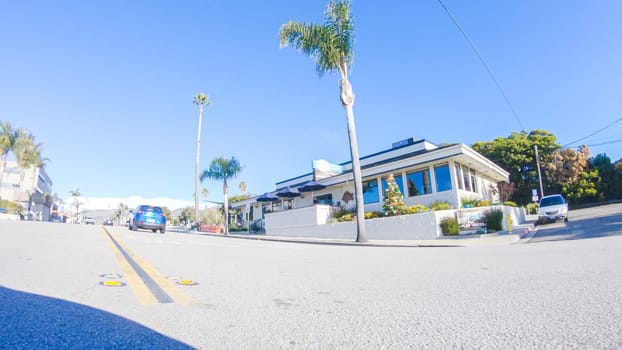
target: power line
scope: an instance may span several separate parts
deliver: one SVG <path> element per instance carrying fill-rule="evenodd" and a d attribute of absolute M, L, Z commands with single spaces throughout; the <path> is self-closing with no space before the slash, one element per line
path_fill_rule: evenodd
<path fill-rule="evenodd" d="M 478 58 L 489 74 L 505 101 L 521 128 L 522 130 L 526 130 L 525 129 L 519 117 L 509 99 L 500 85 L 489 67 L 486 63 L 473 43 L 465 31 L 460 25 L 444 3 L 440 0 L 438 1 L 453 22 L 458 28 Z"/>
<path fill-rule="evenodd" d="M 583 140 L 592 136 L 612 126 L 622 120 L 622 117 L 620 117 L 620 118 L 600 129 L 586 136 L 573 141 L 562 146 L 564 148 Z"/>
<path fill-rule="evenodd" d="M 622 142 L 622 139 L 616 139 L 618 140 L 613 140 L 605 142 L 598 143 L 586 145 L 589 147 L 592 147 L 606 145 Z"/>

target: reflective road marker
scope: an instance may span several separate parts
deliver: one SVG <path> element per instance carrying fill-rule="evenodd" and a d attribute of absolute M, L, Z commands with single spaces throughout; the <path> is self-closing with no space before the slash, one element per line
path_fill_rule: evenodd
<path fill-rule="evenodd" d="M 137 298 L 143 305 L 152 305 L 158 303 L 179 303 L 188 306 L 192 306 L 196 304 L 183 292 L 179 288 L 169 281 L 161 276 L 157 271 L 138 256 L 133 254 L 121 241 L 121 240 L 106 229 L 102 227 L 113 251 L 129 284 Z"/>

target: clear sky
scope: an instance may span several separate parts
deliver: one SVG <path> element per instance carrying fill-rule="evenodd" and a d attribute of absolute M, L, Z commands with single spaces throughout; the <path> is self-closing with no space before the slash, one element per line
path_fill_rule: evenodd
<path fill-rule="evenodd" d="M 238 181 L 246 181 L 249 192 L 257 194 L 273 190 L 276 182 L 310 172 L 313 158 L 338 163 L 350 160 L 344 111 L 339 100 L 338 76 L 329 74 L 319 78 L 310 59 L 290 48 L 279 48 L 278 29 L 287 20 L 322 22 L 327 1 L 0 1 L 0 120 L 28 129 L 44 144 L 44 156 L 50 159 L 47 171 L 54 182 L 54 191 L 64 198 L 75 187 L 89 197 L 166 197 L 191 200 L 194 189 L 194 165 L 198 110 L 191 100 L 199 91 L 209 95 L 214 104 L 205 110 L 201 149 L 201 168 L 217 156 L 237 157 L 245 168 L 231 184 L 231 194 L 239 193 Z M 352 0 L 352 11 L 356 27 L 355 55 L 351 81 L 356 94 L 355 117 L 361 156 L 388 149 L 393 142 L 410 137 L 441 143 L 488 141 L 521 130 L 545 129 L 555 134 L 562 145 L 581 138 L 622 117 L 622 1 L 444 1 L 481 53 L 515 109 L 519 123 L 474 52 L 437 0 L 379 2 Z M 622 121 L 585 140 L 593 154 L 606 153 L 615 161 L 621 158 Z M 209 200 L 222 201 L 222 184 L 208 180 L 200 186 L 209 189 Z"/>

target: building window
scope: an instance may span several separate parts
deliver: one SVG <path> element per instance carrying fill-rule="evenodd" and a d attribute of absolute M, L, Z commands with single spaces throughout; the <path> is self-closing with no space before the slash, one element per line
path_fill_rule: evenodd
<path fill-rule="evenodd" d="M 449 165 L 445 164 L 445 165 L 438 166 L 434 168 L 436 184 L 436 191 L 438 192 L 447 191 L 452 189 L 450 172 Z"/>
<path fill-rule="evenodd" d="M 455 164 L 455 172 L 456 180 L 458 185 L 458 189 L 463 190 L 464 188 L 464 184 L 461 172 L 461 169 L 459 164 Z"/>
<path fill-rule="evenodd" d="M 412 197 L 431 193 L 430 178 L 430 174 L 428 169 L 423 170 L 407 174 L 408 196 Z"/>
<path fill-rule="evenodd" d="M 318 196 L 314 198 L 314 203 L 317 204 L 333 205 L 332 194 L 326 194 L 324 195 Z"/>
<path fill-rule="evenodd" d="M 476 184 L 477 183 L 476 178 L 476 173 L 474 170 L 470 169 L 469 168 L 471 183 L 471 188 L 472 192 L 478 192 Z"/>
<path fill-rule="evenodd" d="M 367 181 L 363 182 L 363 190 L 364 204 L 380 202 L 379 201 L 378 183 L 377 179 Z"/>
<path fill-rule="evenodd" d="M 402 175 L 394 175 L 394 178 L 396 183 L 399 188 L 399 189 L 403 196 L 405 195 L 403 187 Z M 388 177 L 383 177 L 381 183 L 382 181 L 382 191 L 383 197 L 384 199 L 384 194 L 386 191 L 387 187 L 386 178 Z"/>
<path fill-rule="evenodd" d="M 467 191 L 471 191 L 471 183 L 470 179 L 469 170 L 468 168 L 462 168 L 462 178 L 465 186 L 465 190 Z"/>

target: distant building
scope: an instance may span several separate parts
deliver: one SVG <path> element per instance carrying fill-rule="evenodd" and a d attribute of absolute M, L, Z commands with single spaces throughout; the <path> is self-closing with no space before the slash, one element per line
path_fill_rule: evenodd
<path fill-rule="evenodd" d="M 25 213 L 29 213 L 33 215 L 33 219 L 38 220 L 48 221 L 52 204 L 52 181 L 45 171 L 45 167 L 23 169 L 14 161 L 7 161 L 2 175 L 0 186 L 0 198 L 15 202 L 21 205 Z"/>

